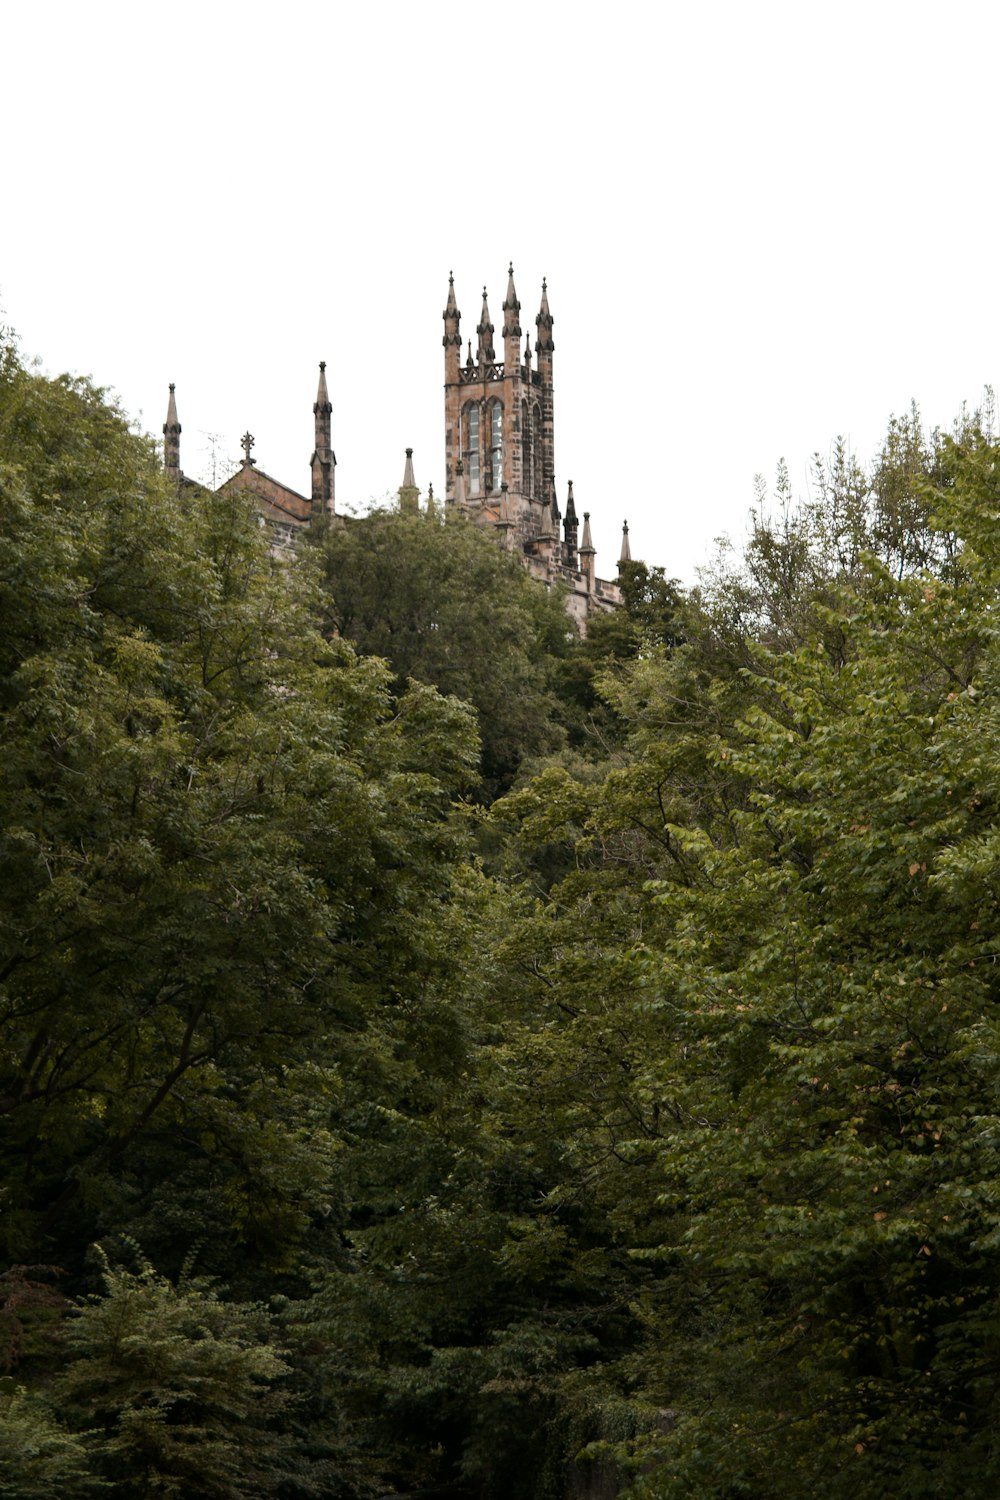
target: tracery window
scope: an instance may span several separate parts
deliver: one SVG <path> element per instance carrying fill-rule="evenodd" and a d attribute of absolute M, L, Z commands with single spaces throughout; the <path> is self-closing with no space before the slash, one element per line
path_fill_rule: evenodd
<path fill-rule="evenodd" d="M 532 431 L 527 402 L 522 400 L 521 409 L 522 449 L 522 481 L 525 492 L 530 496 L 534 494 L 532 464 Z"/>
<path fill-rule="evenodd" d="M 543 447 L 541 413 L 539 405 L 535 403 L 532 414 L 532 425 L 534 437 L 532 460 L 532 493 L 536 499 L 544 499 Z"/>
<path fill-rule="evenodd" d="M 481 486 L 480 433 L 479 409 L 477 405 L 472 405 L 467 409 L 465 463 L 468 479 L 468 490 L 470 494 L 479 494 Z"/>
<path fill-rule="evenodd" d="M 495 492 L 500 489 L 503 477 L 502 466 L 502 405 L 498 402 L 494 402 L 490 409 L 491 416 L 490 425 L 491 490 Z"/>

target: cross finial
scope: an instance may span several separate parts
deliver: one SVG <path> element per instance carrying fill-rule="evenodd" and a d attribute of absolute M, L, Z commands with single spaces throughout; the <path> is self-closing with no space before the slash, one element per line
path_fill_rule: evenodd
<path fill-rule="evenodd" d="M 244 466 L 254 466 L 254 461 L 250 455 L 251 450 L 255 443 L 255 439 L 251 433 L 247 430 L 240 441 L 243 448 L 245 456 L 244 461 Z"/>

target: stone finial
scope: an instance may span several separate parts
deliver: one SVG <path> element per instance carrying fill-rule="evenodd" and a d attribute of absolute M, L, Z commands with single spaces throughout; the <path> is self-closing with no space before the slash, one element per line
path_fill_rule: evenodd
<path fill-rule="evenodd" d="M 584 516 L 583 534 L 579 549 L 581 555 L 587 553 L 593 554 L 596 550 L 593 545 L 591 534 L 590 521 L 590 513 L 585 511 Z"/>
<path fill-rule="evenodd" d="M 241 440 L 241 446 L 244 452 L 244 457 L 241 464 L 246 468 L 255 466 L 255 461 L 251 456 L 251 450 L 255 445 L 255 437 L 247 430 L 244 434 Z"/>
<path fill-rule="evenodd" d="M 627 520 L 623 522 L 623 531 L 621 548 L 619 560 L 619 564 L 632 561 L 631 556 L 629 537 L 629 529 Z"/>

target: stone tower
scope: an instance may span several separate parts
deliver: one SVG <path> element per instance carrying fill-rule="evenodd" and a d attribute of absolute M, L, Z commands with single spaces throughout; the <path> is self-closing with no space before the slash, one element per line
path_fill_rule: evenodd
<path fill-rule="evenodd" d="M 522 543 L 541 536 L 554 490 L 553 356 L 552 319 L 544 280 L 536 323 L 537 368 L 532 367 L 530 340 L 521 351 L 520 307 L 511 264 L 506 295 L 502 305 L 502 359 L 498 360 L 486 291 L 484 287 L 475 360 L 470 340 L 464 364 L 461 357 L 460 316 L 450 275 L 447 306 L 444 313 L 446 464 L 446 503 L 463 504 L 486 521 L 498 522 Z M 502 486 L 506 486 L 506 506 L 501 520 Z"/>

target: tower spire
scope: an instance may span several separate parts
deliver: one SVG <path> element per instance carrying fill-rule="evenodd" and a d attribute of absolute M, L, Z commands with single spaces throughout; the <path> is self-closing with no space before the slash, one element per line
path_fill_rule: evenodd
<path fill-rule="evenodd" d="M 459 329 L 460 315 L 455 297 L 453 273 L 449 272 L 449 287 L 446 307 L 442 315 L 444 321 L 445 329 L 442 341 L 445 352 L 445 384 L 457 383 L 459 379 L 461 337 Z"/>
<path fill-rule="evenodd" d="M 483 292 L 483 302 L 480 322 L 477 326 L 478 342 L 478 362 L 480 366 L 491 365 L 495 362 L 495 353 L 493 343 L 494 326 L 490 321 L 486 289 L 484 285 Z"/>
<path fill-rule="evenodd" d="M 175 384 L 170 382 L 169 389 L 167 418 L 163 427 L 164 441 L 164 470 L 169 481 L 175 484 L 179 483 L 181 476 L 179 448 L 179 440 L 182 429 L 178 419 L 175 398 Z"/>
<path fill-rule="evenodd" d="M 519 361 L 519 342 L 521 331 L 519 319 L 520 303 L 517 298 L 514 282 L 512 261 L 509 265 L 507 294 L 502 305 L 504 317 L 502 332 L 505 351 L 504 355 L 505 365 L 512 369 L 516 368 Z"/>
<path fill-rule="evenodd" d="M 314 513 L 335 514 L 335 473 L 336 459 L 332 448 L 331 435 L 332 405 L 330 401 L 325 373 L 326 365 L 324 360 L 319 363 L 319 378 L 316 402 L 313 406 L 315 426 L 315 446 L 311 461 L 312 481 L 312 504 Z"/>
<path fill-rule="evenodd" d="M 554 527 L 550 500 L 546 496 L 542 505 L 540 525 L 536 543 L 536 550 L 547 562 L 551 560 L 553 552 L 558 545 L 558 534 Z"/>
<path fill-rule="evenodd" d="M 537 336 L 535 348 L 538 356 L 537 369 L 534 379 L 541 386 L 542 442 L 543 470 L 542 477 L 542 493 L 546 494 L 555 474 L 554 445 L 553 375 L 553 355 L 554 345 L 552 337 L 553 318 L 550 311 L 547 293 L 547 283 L 543 278 L 540 309 L 535 321 Z"/>
<path fill-rule="evenodd" d="M 564 524 L 564 546 L 567 565 L 575 570 L 577 566 L 578 534 L 578 520 L 575 506 L 573 490 L 573 483 L 570 479 L 568 483 L 568 490 L 567 503 Z"/>
<path fill-rule="evenodd" d="M 590 524 L 590 512 L 584 512 L 584 519 L 583 534 L 579 549 L 580 561 L 580 570 L 587 578 L 587 594 L 593 594 L 595 587 L 595 566 L 594 559 L 596 550 L 593 545 Z"/>
<path fill-rule="evenodd" d="M 403 480 L 398 492 L 399 498 L 400 511 L 406 513 L 416 513 L 419 508 L 419 491 L 415 481 L 412 458 L 413 449 L 409 446 L 406 450 L 406 456 Z"/>
<path fill-rule="evenodd" d="M 619 559 L 619 566 L 623 563 L 632 561 L 631 556 L 629 537 L 629 529 L 627 519 L 623 523 L 623 530 L 621 548 Z"/>
<path fill-rule="evenodd" d="M 540 356 L 546 354 L 550 355 L 554 349 L 554 344 L 552 338 L 552 328 L 554 320 L 551 314 L 547 294 L 547 281 L 543 278 L 540 309 L 535 321 L 537 330 L 536 351 Z"/>

